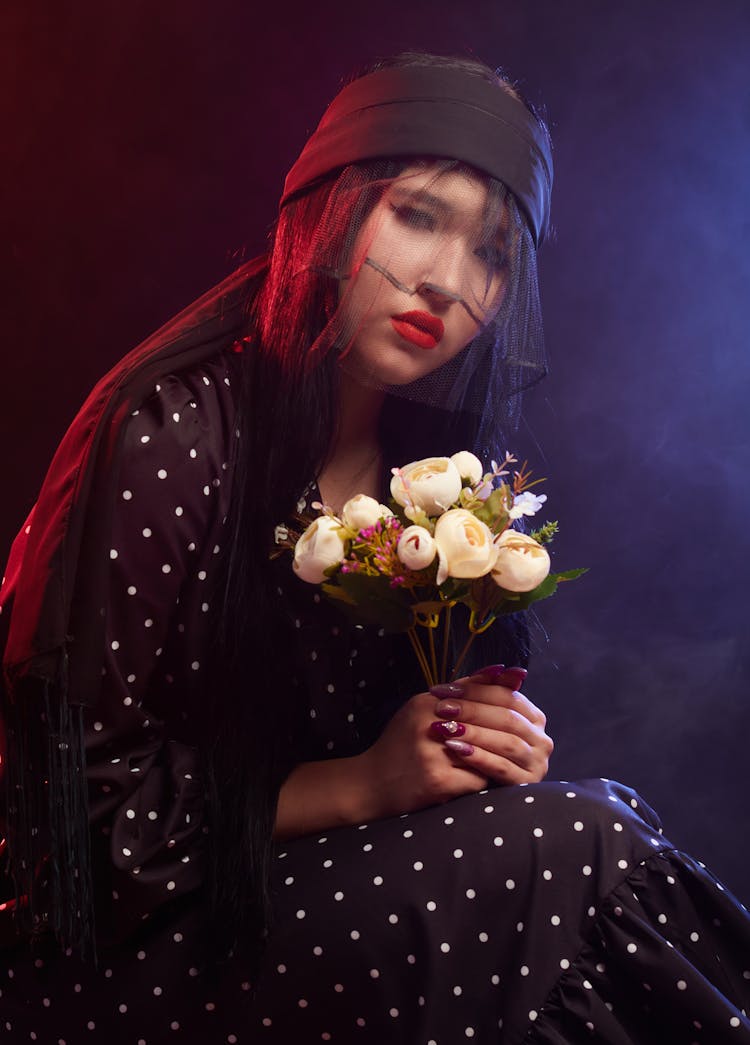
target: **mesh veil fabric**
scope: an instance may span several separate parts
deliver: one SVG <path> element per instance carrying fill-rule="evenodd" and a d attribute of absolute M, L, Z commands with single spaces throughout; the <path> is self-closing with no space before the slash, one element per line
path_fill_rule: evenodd
<path fill-rule="evenodd" d="M 332 180 L 312 235 L 289 251 L 288 239 L 298 222 L 297 208 L 311 206 L 305 194 L 286 203 L 280 214 L 275 253 L 294 263 L 287 280 L 321 282 L 326 320 L 308 350 L 311 365 L 333 351 L 345 372 L 357 381 L 395 396 L 452 412 L 470 412 L 479 422 L 480 444 L 496 450 L 500 434 L 516 427 L 521 393 L 547 373 L 537 281 L 536 253 L 529 227 L 514 197 L 501 182 L 453 160 L 416 159 L 352 164 Z M 444 326 L 444 335 L 415 344 L 412 326 L 394 326 L 393 316 L 427 314 Z"/>

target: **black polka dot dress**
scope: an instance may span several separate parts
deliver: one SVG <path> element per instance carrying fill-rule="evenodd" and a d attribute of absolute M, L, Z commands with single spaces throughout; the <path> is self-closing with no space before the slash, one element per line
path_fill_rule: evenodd
<path fill-rule="evenodd" d="M 205 845 L 204 797 L 197 750 L 204 716 L 210 612 L 229 503 L 229 456 L 235 433 L 231 373 L 224 358 L 163 381 L 130 419 L 108 562 L 107 646 L 101 700 L 89 713 L 86 727 L 99 949 L 97 969 L 68 954 L 6 946 L 0 953 L 0 1040 L 58 1045 L 229 1045 L 233 1043 L 454 1045 L 466 1041 L 515 1045 L 750 1043 L 750 921 L 744 909 L 702 865 L 670 846 L 654 813 L 627 787 L 601 779 L 492 789 L 407 815 L 280 843 L 274 858 L 274 922 L 260 975 L 253 980 L 238 958 L 210 971 L 203 952 Z M 401 640 L 347 623 L 280 559 L 277 586 L 289 620 L 290 683 L 303 711 L 302 759 L 355 755 L 369 744 L 398 704 L 392 693 Z"/>

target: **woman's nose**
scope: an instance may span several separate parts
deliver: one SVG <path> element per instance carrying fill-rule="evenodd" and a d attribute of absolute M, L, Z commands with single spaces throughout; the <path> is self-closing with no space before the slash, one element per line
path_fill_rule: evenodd
<path fill-rule="evenodd" d="M 422 280 L 418 286 L 418 291 L 430 299 L 435 306 L 446 307 L 454 302 L 462 300 L 462 275 L 461 252 L 456 249 L 445 248 L 432 257 Z"/>

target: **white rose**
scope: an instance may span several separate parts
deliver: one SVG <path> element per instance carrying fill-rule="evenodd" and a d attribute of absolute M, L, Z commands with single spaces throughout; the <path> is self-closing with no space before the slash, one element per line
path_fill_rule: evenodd
<path fill-rule="evenodd" d="M 373 498 L 364 494 L 360 494 L 348 500 L 344 505 L 342 511 L 342 520 L 347 527 L 356 531 L 375 525 L 380 519 L 391 517 L 393 514 L 389 508 L 381 504 Z"/>
<path fill-rule="evenodd" d="M 416 571 L 424 569 L 433 562 L 437 550 L 435 542 L 431 534 L 423 527 L 416 525 L 411 525 L 404 530 L 398 542 L 397 551 L 398 558 L 408 569 Z"/>
<path fill-rule="evenodd" d="M 458 470 L 462 479 L 468 480 L 472 485 L 477 483 L 482 479 L 483 473 L 483 468 L 481 462 L 474 454 L 469 451 L 461 451 L 452 455 L 451 459 Z"/>
<path fill-rule="evenodd" d="M 550 557 L 545 548 L 531 537 L 512 529 L 506 529 L 495 542 L 498 550 L 497 559 L 492 572 L 493 578 L 500 587 L 512 592 L 527 592 L 537 587 L 547 576 L 550 570 Z"/>
<path fill-rule="evenodd" d="M 497 554 L 497 550 L 493 542 L 493 536 L 488 526 L 466 509 L 454 509 L 447 512 L 438 519 L 435 529 L 435 541 L 437 545 L 440 564 L 436 582 L 441 585 L 448 576 L 458 578 L 475 578 L 487 574 L 493 567 Z"/>
<path fill-rule="evenodd" d="M 326 580 L 324 571 L 331 566 L 341 562 L 345 554 L 345 546 L 341 534 L 341 521 L 329 516 L 321 516 L 313 521 L 304 532 L 295 545 L 293 569 L 301 579 L 310 583 L 320 583 Z"/>
<path fill-rule="evenodd" d="M 406 506 L 410 504 L 422 509 L 429 515 L 435 515 L 443 512 L 458 499 L 462 486 L 460 474 L 452 460 L 446 457 L 435 457 L 416 461 L 404 466 L 391 480 L 391 494 L 399 505 Z"/>

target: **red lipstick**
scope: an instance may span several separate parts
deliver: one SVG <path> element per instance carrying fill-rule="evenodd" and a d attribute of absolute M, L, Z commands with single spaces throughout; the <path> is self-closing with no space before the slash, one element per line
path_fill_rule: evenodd
<path fill-rule="evenodd" d="M 427 349 L 434 349 L 443 337 L 444 331 L 444 323 L 437 317 L 424 311 L 413 311 L 391 317 L 392 326 L 401 337 L 420 348 Z"/>

